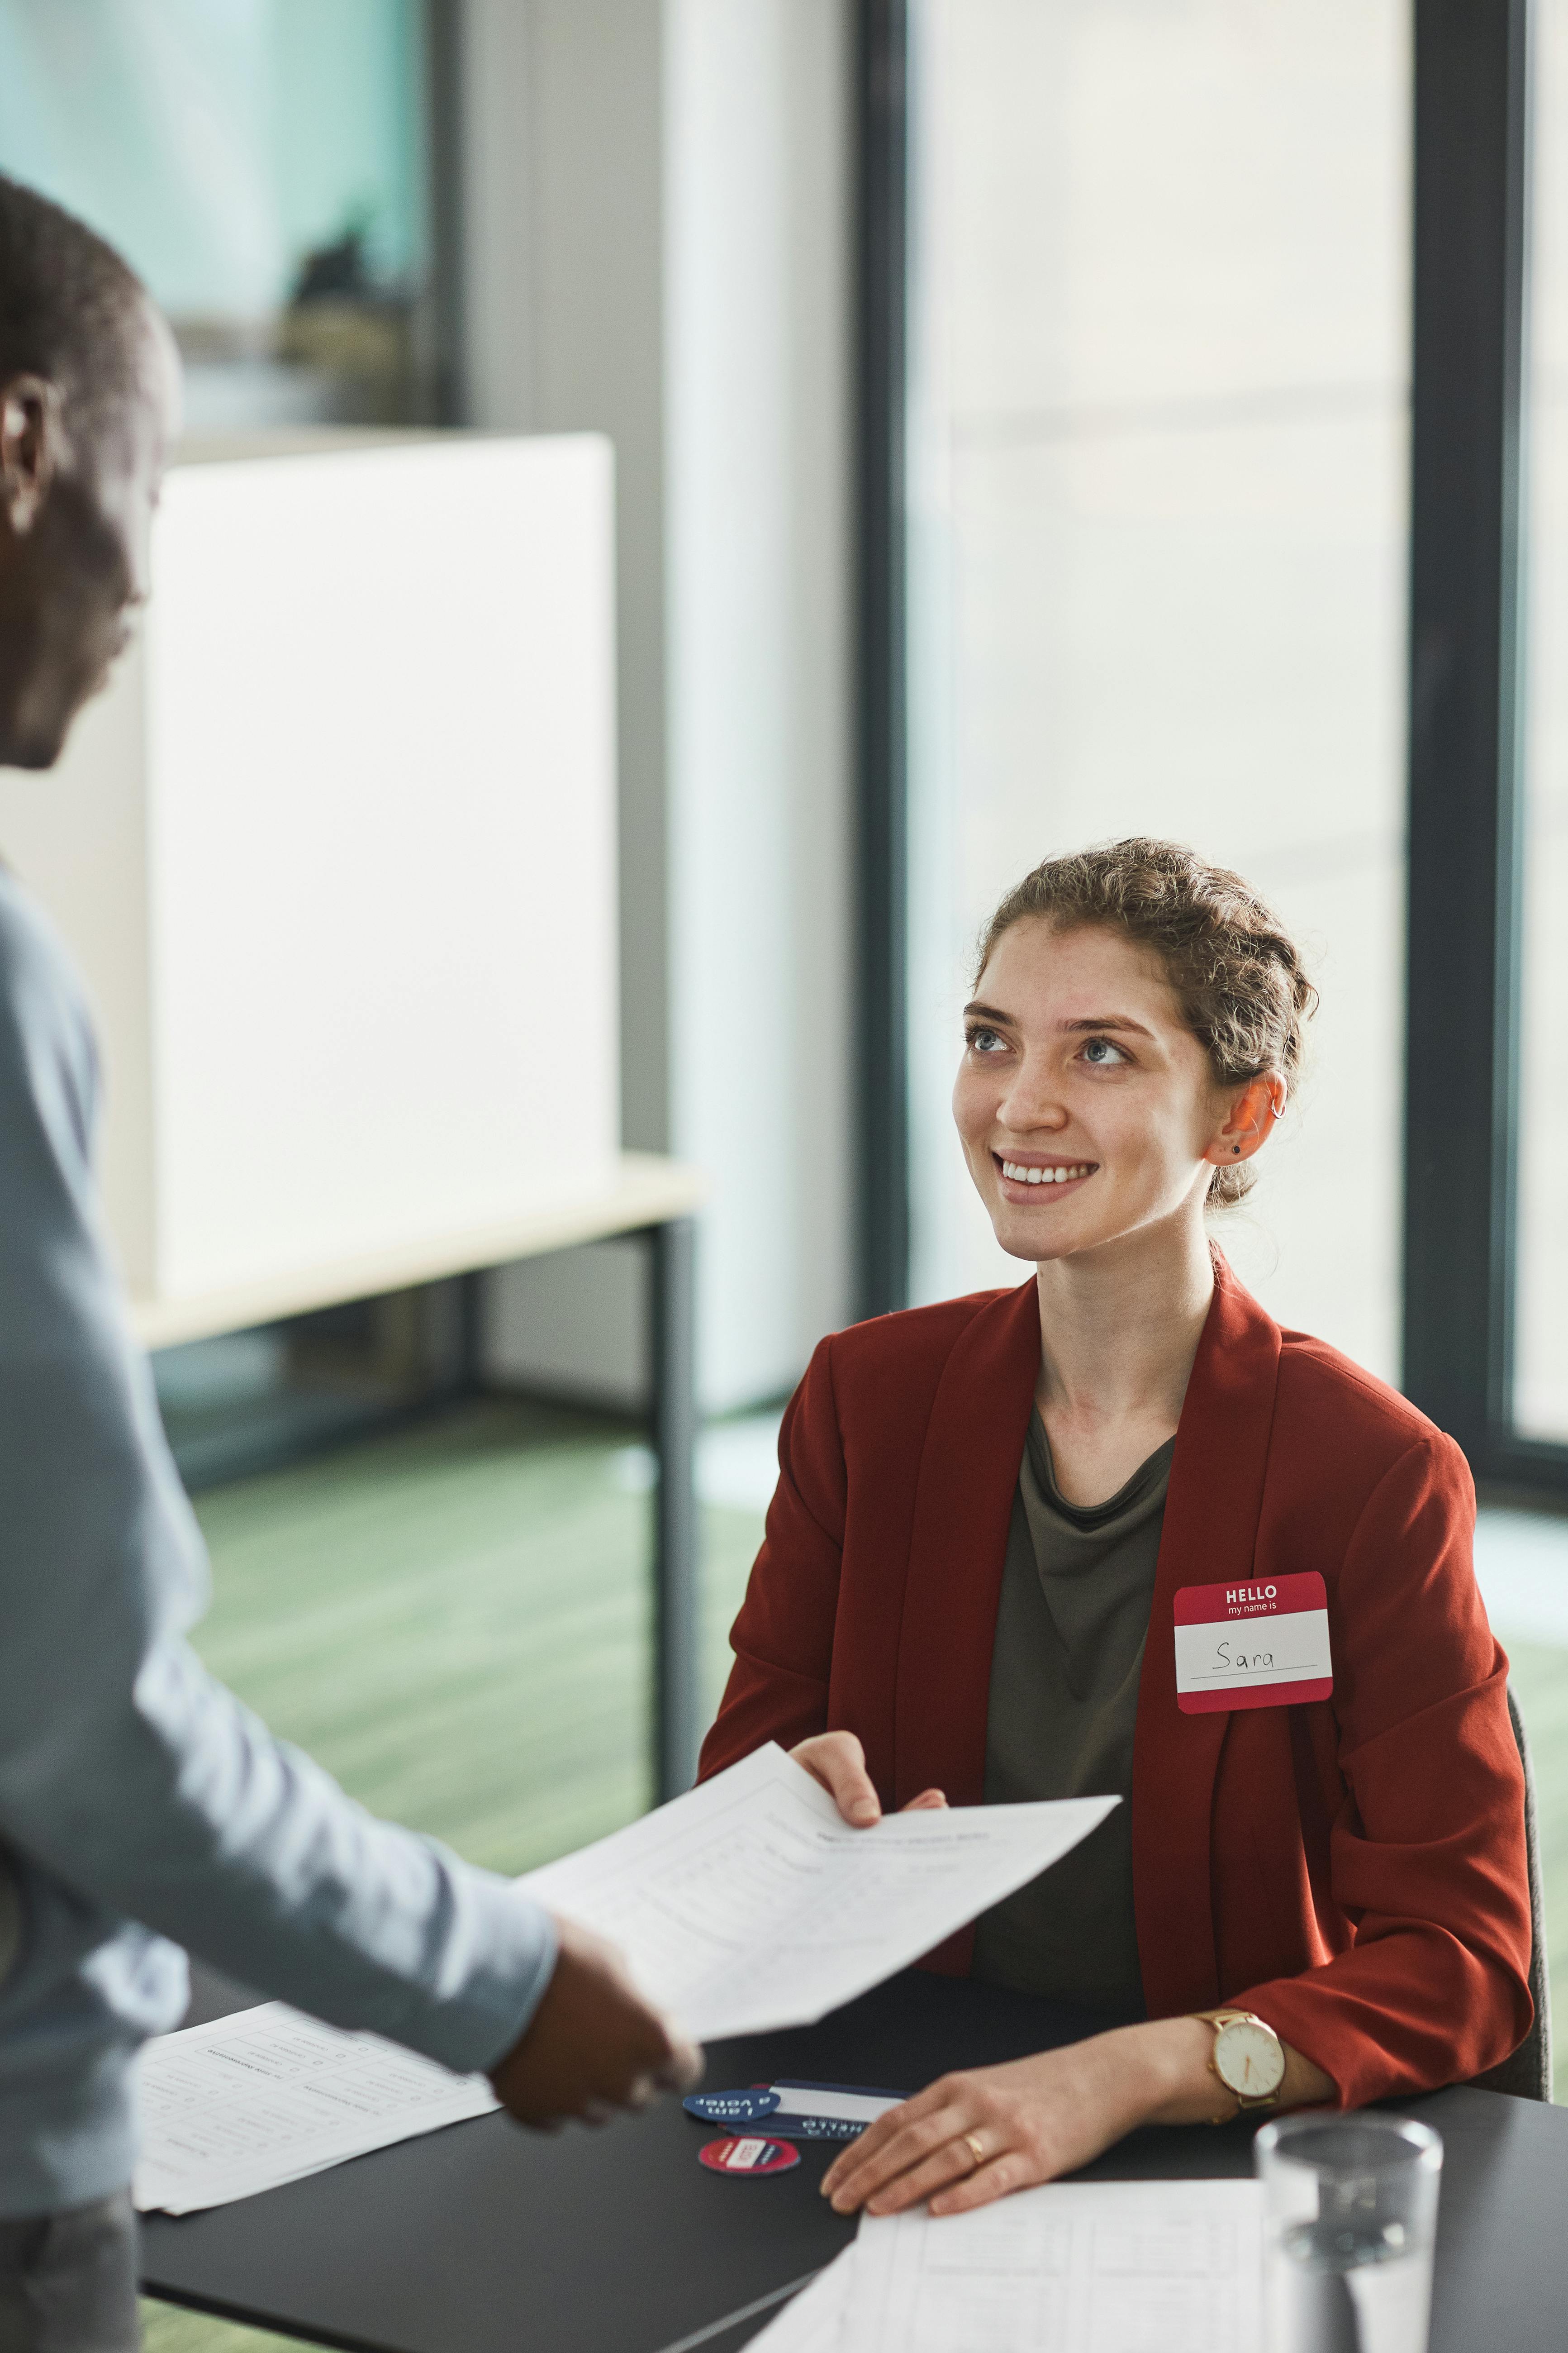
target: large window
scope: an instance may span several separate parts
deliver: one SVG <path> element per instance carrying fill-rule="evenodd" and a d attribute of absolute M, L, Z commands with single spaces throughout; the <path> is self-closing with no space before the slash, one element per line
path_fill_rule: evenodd
<path fill-rule="evenodd" d="M 1222 1243 L 1275 1314 L 1321 1334 L 1383 1375 L 1398 1378 L 1403 980 L 1410 60 L 1403 0 L 919 0 L 910 11 L 908 508 L 911 1293 L 921 1299 L 1019 1275 L 995 1250 L 952 1138 L 948 1106 L 972 941 L 999 893 L 1047 853 L 1137 831 L 1184 839 L 1262 888 L 1306 945 L 1322 993 L 1303 1099 L 1265 1160 L 1251 1204 L 1220 1222 Z"/>
<path fill-rule="evenodd" d="M 121 247 L 174 323 L 186 358 L 188 427 L 195 434 L 329 422 L 394 422 L 431 413 L 436 367 L 430 310 L 424 9 L 416 0 L 0 0 L 0 166 L 80 214 Z"/>
<path fill-rule="evenodd" d="M 1525 545 L 1528 588 L 1523 663 L 1527 684 L 1523 756 L 1517 1253 L 1513 1417 L 1525 1437 L 1568 1442 L 1568 6 L 1563 0 L 1537 0 L 1534 21 L 1533 108 Z"/>

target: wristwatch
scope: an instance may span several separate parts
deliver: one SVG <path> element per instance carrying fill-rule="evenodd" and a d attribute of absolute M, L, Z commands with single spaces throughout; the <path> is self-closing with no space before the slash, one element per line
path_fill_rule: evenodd
<path fill-rule="evenodd" d="M 1211 2071 L 1236 2100 L 1241 2114 L 1272 2107 L 1278 2100 L 1286 2071 L 1285 2049 L 1276 2031 L 1257 2015 L 1232 2009 L 1205 2014 L 1214 2030 L 1214 2042 L 1208 2063 Z"/>

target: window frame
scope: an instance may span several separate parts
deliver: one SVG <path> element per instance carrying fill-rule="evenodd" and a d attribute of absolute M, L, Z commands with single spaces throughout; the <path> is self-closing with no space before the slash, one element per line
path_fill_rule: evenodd
<path fill-rule="evenodd" d="M 908 1304 L 910 1259 L 910 1133 L 908 1034 L 908 859 L 906 423 L 909 370 L 910 34 L 907 0 L 857 0 L 854 84 L 856 226 L 857 868 L 855 887 L 858 1011 L 856 1076 L 856 1296 L 862 1318 Z"/>
<path fill-rule="evenodd" d="M 1524 451 L 1531 95 L 1529 0 L 1415 0 L 1413 363 L 1408 708 L 1409 810 L 1403 1384 L 1412 1399 L 1463 1445 L 1477 1479 L 1492 1488 L 1568 1499 L 1568 1446 L 1521 1436 L 1512 1415 L 1521 988 Z"/>

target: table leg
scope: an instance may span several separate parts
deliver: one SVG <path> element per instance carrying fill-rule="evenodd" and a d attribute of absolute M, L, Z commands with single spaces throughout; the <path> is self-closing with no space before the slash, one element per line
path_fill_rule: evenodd
<path fill-rule="evenodd" d="M 651 1317 L 652 1430 L 656 1461 L 654 1574 L 655 1599 L 654 1775 L 656 1801 L 662 1802 L 692 1787 L 701 1729 L 698 1676 L 697 1514 L 694 1481 L 695 1419 L 695 1231 L 693 1220 L 683 1217 L 649 1229 Z"/>
<path fill-rule="evenodd" d="M 471 1396 L 486 1388 L 485 1338 L 486 1286 L 489 1269 L 472 1269 L 457 1277 L 458 1306 L 453 1388 L 459 1396 Z"/>

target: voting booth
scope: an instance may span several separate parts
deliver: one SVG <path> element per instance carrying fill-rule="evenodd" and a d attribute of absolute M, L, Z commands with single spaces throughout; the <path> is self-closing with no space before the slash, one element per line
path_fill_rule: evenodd
<path fill-rule="evenodd" d="M 154 534 L 153 597 L 139 642 L 49 775 L 0 776 L 0 851 L 56 919 L 89 986 L 107 1069 L 100 1162 L 108 1214 L 133 1299 L 165 1303 L 281 1284 L 297 1271 L 418 1249 L 437 1236 L 517 1220 L 531 1202 L 604 1191 L 618 1174 L 613 458 L 602 438 L 333 433 L 181 452 L 168 477 Z"/>

